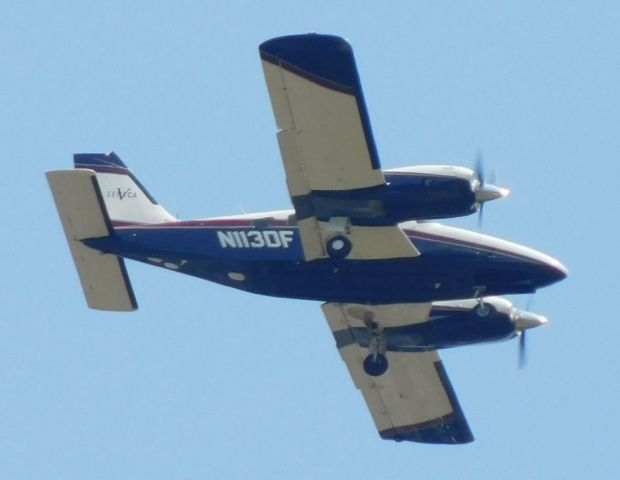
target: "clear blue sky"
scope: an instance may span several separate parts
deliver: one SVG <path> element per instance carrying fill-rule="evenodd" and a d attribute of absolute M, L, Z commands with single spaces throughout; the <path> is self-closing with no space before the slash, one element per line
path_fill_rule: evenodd
<path fill-rule="evenodd" d="M 619 2 L 360 2 L 211 1 L 140 2 L 108 1 L 5 2 L 0 15 L 0 155 L 5 169 L 0 194 L 4 208 L 0 292 L 0 477 L 8 479 L 335 478 L 612 478 L 618 471 L 620 328 L 618 309 L 618 182 L 620 178 L 620 6 Z M 128 315 L 87 310 L 44 176 L 45 170 L 71 168 L 72 153 L 115 150 L 161 202 L 184 219 L 283 208 L 290 206 L 275 137 L 275 127 L 257 52 L 258 43 L 275 36 L 309 31 L 342 34 L 353 44 L 383 167 L 429 163 L 471 164 L 480 150 L 499 183 L 512 189 L 511 198 L 486 206 L 485 232 L 533 246 L 562 260 L 570 269 L 569 280 L 537 293 L 533 309 L 549 316 L 551 324 L 529 334 L 529 368 L 518 372 L 516 341 L 442 352 L 443 360 L 477 440 L 461 448 L 380 441 L 362 398 L 354 388 L 317 303 L 259 297 L 136 263 L 127 265 L 141 310 Z M 452 223 L 476 229 L 474 217 Z"/>

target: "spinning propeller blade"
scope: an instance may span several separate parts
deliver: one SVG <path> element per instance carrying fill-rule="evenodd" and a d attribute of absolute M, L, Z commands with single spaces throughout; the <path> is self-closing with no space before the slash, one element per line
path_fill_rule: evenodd
<path fill-rule="evenodd" d="M 484 184 L 484 166 L 481 152 L 479 152 L 476 157 L 474 170 L 476 174 L 476 177 L 480 184 Z"/>
<path fill-rule="evenodd" d="M 526 334 L 524 330 L 519 334 L 518 353 L 519 351 L 518 360 L 518 365 L 519 369 L 524 369 L 527 363 L 526 339 Z"/>
<path fill-rule="evenodd" d="M 474 169 L 476 178 L 475 181 L 474 193 L 478 207 L 478 229 L 481 229 L 483 221 L 483 211 L 484 203 L 488 201 L 506 197 L 511 192 L 507 189 L 498 187 L 493 184 L 495 175 L 492 171 L 493 180 L 490 184 L 485 181 L 485 171 L 481 152 L 479 153 L 476 158 Z"/>
<path fill-rule="evenodd" d="M 526 332 L 529 329 L 537 327 L 548 323 L 548 319 L 544 316 L 530 312 L 526 310 L 520 310 L 516 309 L 513 315 L 513 319 L 515 326 L 515 330 L 519 336 L 518 353 L 519 351 L 518 361 L 519 369 L 523 369 L 526 365 L 527 361 L 527 355 Z"/>

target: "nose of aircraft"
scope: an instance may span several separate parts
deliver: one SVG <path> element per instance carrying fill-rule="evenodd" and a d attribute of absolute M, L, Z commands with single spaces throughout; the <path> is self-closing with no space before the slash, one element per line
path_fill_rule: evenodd
<path fill-rule="evenodd" d="M 567 268 L 560 262 L 554 258 L 541 252 L 531 249 L 527 249 L 522 251 L 527 258 L 526 262 L 530 267 L 530 277 L 535 289 L 545 287 L 558 282 L 566 278 L 568 274 Z"/>
<path fill-rule="evenodd" d="M 557 260 L 549 257 L 545 264 L 545 272 L 546 280 L 544 286 L 552 284 L 560 281 L 564 279 L 568 276 L 568 271 L 566 267 L 561 263 Z"/>

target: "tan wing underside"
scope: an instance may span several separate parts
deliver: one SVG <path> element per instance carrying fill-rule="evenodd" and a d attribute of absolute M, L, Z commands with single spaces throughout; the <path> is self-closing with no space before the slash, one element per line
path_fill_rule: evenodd
<path fill-rule="evenodd" d="M 373 377 L 365 373 L 362 363 L 370 351 L 351 341 L 339 345 L 340 353 L 356 386 L 362 393 L 378 430 L 383 437 L 398 439 L 401 433 L 406 440 L 427 441 L 431 435 L 434 443 L 461 443 L 471 440 L 471 434 L 436 351 L 410 353 L 386 352 L 389 363 L 388 371 L 381 376 Z M 374 318 L 383 328 L 426 322 L 430 309 L 430 304 L 404 304 L 375 306 L 327 303 L 322 306 L 332 332 L 343 338 L 342 334 L 351 328 L 364 328 L 363 311 L 372 311 Z M 461 433 L 450 432 L 454 425 L 461 427 Z"/>
<path fill-rule="evenodd" d="M 385 183 L 381 170 L 372 168 L 370 156 L 355 96 L 331 89 L 311 81 L 263 59 L 263 67 L 277 125 L 280 130 L 277 136 L 286 173 L 288 189 L 291 197 L 307 196 L 314 190 L 346 190 L 377 186 Z M 351 240 L 353 247 L 348 259 L 377 259 L 410 257 L 420 255 L 403 232 L 397 226 L 375 227 L 353 227 L 343 233 Z M 326 244 L 332 236 L 344 232 L 334 232 L 315 217 L 299 220 L 299 230 L 306 261 L 326 257 Z"/>

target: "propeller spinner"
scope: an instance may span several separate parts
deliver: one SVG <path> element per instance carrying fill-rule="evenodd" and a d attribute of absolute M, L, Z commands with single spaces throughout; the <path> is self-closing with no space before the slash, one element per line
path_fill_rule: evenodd
<path fill-rule="evenodd" d="M 512 316 L 516 331 L 519 336 L 519 368 L 523 369 L 527 362 L 526 333 L 528 329 L 534 328 L 548 323 L 548 320 L 545 316 L 537 314 L 524 310 L 515 309 Z"/>

